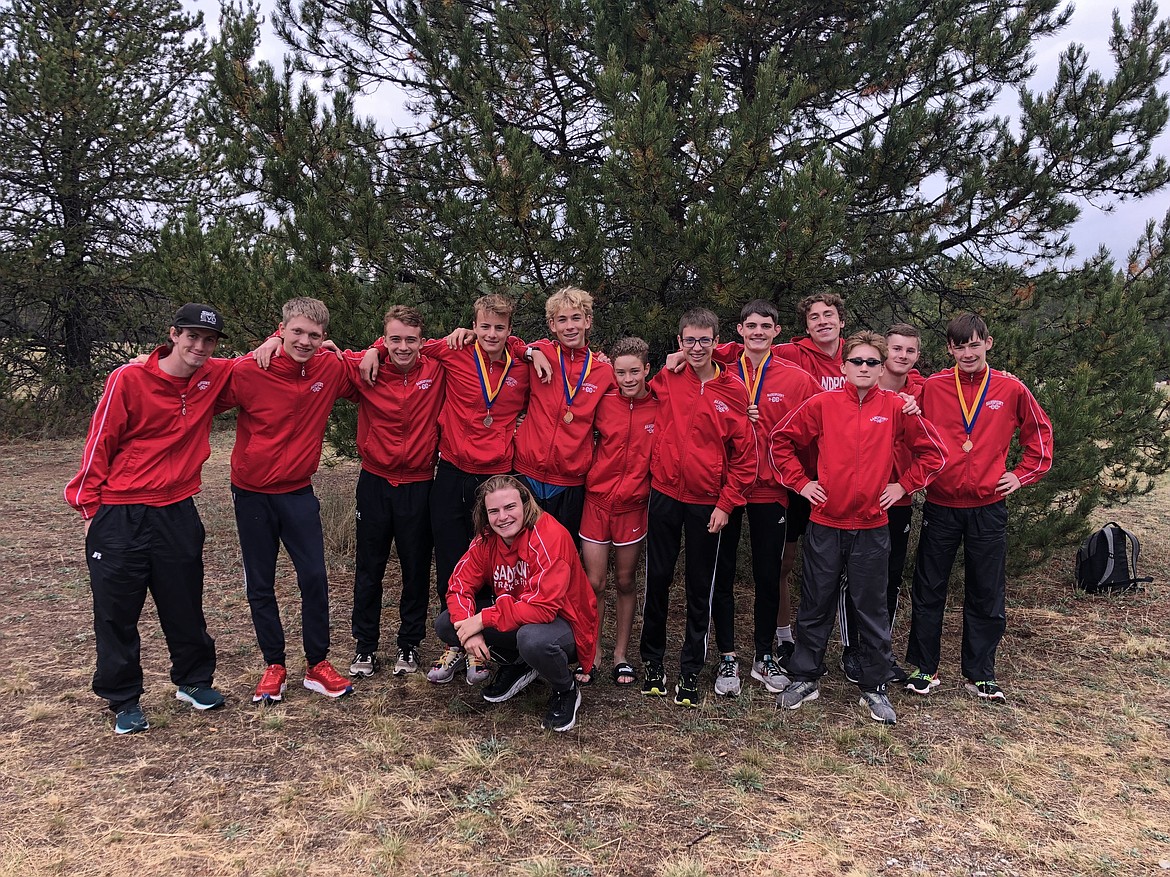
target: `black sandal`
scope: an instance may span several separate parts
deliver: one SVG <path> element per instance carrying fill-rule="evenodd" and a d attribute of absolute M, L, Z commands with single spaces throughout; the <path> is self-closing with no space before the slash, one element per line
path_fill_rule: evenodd
<path fill-rule="evenodd" d="M 623 686 L 632 685 L 636 680 L 636 672 L 632 665 L 627 662 L 621 662 L 614 667 L 611 674 L 614 685 Z M 629 677 L 625 682 L 621 681 L 621 677 Z"/>
<path fill-rule="evenodd" d="M 596 666 L 588 672 L 584 670 L 582 665 L 578 665 L 574 671 L 574 678 L 578 685 L 588 686 L 593 683 L 596 672 Z"/>

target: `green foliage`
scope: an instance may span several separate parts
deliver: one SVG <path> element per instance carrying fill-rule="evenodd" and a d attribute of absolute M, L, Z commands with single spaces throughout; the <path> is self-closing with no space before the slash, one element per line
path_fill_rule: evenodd
<path fill-rule="evenodd" d="M 166 216 L 203 195 L 201 167 L 186 138 L 195 82 L 208 68 L 206 45 L 198 36 L 202 18 L 184 14 L 179 0 L 127 0 L 114 5 L 86 0 L 1 0 L 0 5 L 0 331 L 7 340 L 0 352 L 6 407 L 50 403 L 62 412 L 88 412 L 92 389 L 105 372 L 150 341 L 161 340 L 174 307 L 148 283 L 141 264 Z"/>

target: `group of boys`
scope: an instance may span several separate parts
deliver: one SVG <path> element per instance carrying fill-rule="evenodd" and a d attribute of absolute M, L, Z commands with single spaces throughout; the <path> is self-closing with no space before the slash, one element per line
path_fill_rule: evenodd
<path fill-rule="evenodd" d="M 395 675 L 417 672 L 426 625 L 432 549 L 441 604 L 454 568 L 471 543 L 476 490 L 492 476 L 516 472 L 540 505 L 582 543 L 592 585 L 603 590 L 610 546 L 618 555 L 618 627 L 613 678 L 620 685 L 635 681 L 624 651 L 634 610 L 632 557 L 646 539 L 647 577 L 640 646 L 644 695 L 667 695 L 664 661 L 670 585 L 685 534 L 685 630 L 674 702 L 696 706 L 711 626 L 721 654 L 714 690 L 722 696 L 741 692 L 734 632 L 735 555 L 745 508 L 749 523 L 755 585 L 753 675 L 789 709 L 817 696 L 828 630 L 840 599 L 846 675 L 858 683 L 873 719 L 894 722 L 885 684 L 899 676 L 889 644 L 910 527 L 910 494 L 929 483 L 914 583 L 907 688 L 923 695 L 937 687 L 942 615 L 950 569 L 960 541 L 967 545 L 962 672 L 979 697 L 1002 700 L 993 663 L 1005 622 L 1006 495 L 1042 476 L 1051 464 L 1051 425 L 1019 380 L 986 367 L 992 340 L 979 317 L 961 315 L 946 328 L 955 366 L 924 380 L 917 374 L 918 332 L 905 324 L 844 340 L 844 303 L 834 294 L 813 295 L 799 304 L 809 337 L 778 345 L 779 315 L 772 302 L 746 304 L 737 327 L 743 343 L 720 344 L 717 318 L 705 308 L 688 311 L 679 322 L 679 355 L 646 384 L 647 346 L 625 338 L 620 372 L 588 347 L 593 315 L 589 293 L 569 286 L 551 295 L 545 307 L 551 338 L 528 344 L 510 335 L 514 305 L 498 294 L 476 300 L 473 328 L 427 342 L 419 312 L 396 305 L 385 316 L 383 337 L 364 354 L 324 350 L 330 316 L 321 301 L 301 298 L 286 303 L 279 331 L 253 354 L 230 361 L 210 357 L 224 331 L 222 316 L 206 305 L 185 305 L 175 316 L 168 345 L 111 374 L 92 423 L 79 472 L 65 490 L 85 519 L 98 657 L 93 690 L 108 701 L 118 734 L 145 730 L 137 621 L 149 589 L 170 649 L 176 697 L 202 710 L 225 702 L 211 684 L 216 654 L 202 612 L 203 530 L 194 507 L 214 412 L 239 408 L 230 478 L 249 604 L 265 666 L 253 701 L 280 702 L 287 682 L 285 642 L 275 595 L 275 563 L 281 541 L 293 562 L 301 595 L 306 688 L 335 698 L 353 689 L 329 661 L 329 604 L 319 506 L 311 490 L 330 409 L 342 396 L 359 404 L 357 526 L 350 676 L 367 678 L 378 670 L 383 582 L 393 542 L 403 568 Z M 430 682 L 484 682 L 490 674 L 483 662 L 452 645 L 429 668 Z M 796 542 L 806 529 L 804 584 L 795 638 L 789 616 L 788 582 Z M 574 685 L 592 681 L 600 654 L 578 655 Z M 1017 433 L 1025 453 L 1019 467 L 1004 472 L 1008 444 Z"/>

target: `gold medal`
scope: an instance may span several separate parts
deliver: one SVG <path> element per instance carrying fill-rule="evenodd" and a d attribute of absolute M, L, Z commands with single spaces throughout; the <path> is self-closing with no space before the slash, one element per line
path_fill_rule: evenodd
<path fill-rule="evenodd" d="M 571 423 L 575 417 L 571 411 L 567 411 L 563 417 L 564 422 L 567 424 Z"/>
<path fill-rule="evenodd" d="M 970 452 L 974 446 L 972 442 L 969 438 L 961 447 L 964 452 Z"/>
<path fill-rule="evenodd" d="M 489 427 L 493 424 L 493 417 L 489 414 L 482 421 L 484 426 Z"/>

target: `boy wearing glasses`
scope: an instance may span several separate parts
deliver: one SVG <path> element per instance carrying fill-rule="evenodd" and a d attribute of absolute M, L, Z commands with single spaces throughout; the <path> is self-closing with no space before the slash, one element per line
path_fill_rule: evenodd
<path fill-rule="evenodd" d="M 912 615 L 907 661 L 917 668 L 906 681 L 908 691 L 928 696 L 937 686 L 942 622 L 950 573 L 960 542 L 965 547 L 965 577 L 961 668 L 968 690 L 979 698 L 1002 703 L 1006 698 L 996 680 L 995 655 L 1006 626 L 1006 497 L 1043 477 L 1051 467 L 1053 450 L 1051 422 L 1029 390 L 1016 378 L 988 367 L 987 356 L 994 343 L 984 320 L 973 313 L 963 313 L 951 320 L 946 329 L 948 349 L 957 364 L 926 379 L 920 398 L 924 414 L 935 421 L 951 449 L 952 458 L 927 493 L 911 595 Z M 1006 456 L 1016 434 L 1023 452 L 1016 468 L 1006 471 Z"/>
<path fill-rule="evenodd" d="M 643 694 L 661 696 L 667 694 L 664 661 L 669 590 L 684 533 L 685 541 L 686 630 L 680 657 L 680 676 L 675 692 L 676 705 L 699 706 L 698 677 L 705 661 L 712 597 L 720 556 L 721 533 L 734 509 L 745 504 L 745 493 L 756 479 L 758 456 L 747 412 L 748 402 L 745 384 L 735 375 L 712 360 L 713 347 L 718 343 L 718 320 L 713 312 L 700 308 L 686 312 L 680 319 L 678 341 L 687 365 L 677 374 L 664 367 L 649 384 L 659 401 L 650 467 L 651 481 L 648 522 L 646 596 L 640 650 L 644 668 Z"/>
<path fill-rule="evenodd" d="M 777 707 L 793 710 L 818 697 L 824 654 L 836 612 L 841 572 L 847 571 L 849 593 L 857 610 L 860 704 L 868 708 L 871 719 L 893 725 L 897 717 L 885 691 L 893 663 L 886 603 L 886 572 L 890 545 L 886 510 L 906 494 L 922 488 L 941 471 L 947 455 L 944 443 L 932 425 L 920 415 L 904 414 L 905 399 L 878 386 L 887 352 L 886 341 L 874 332 L 861 332 L 847 339 L 843 348 L 845 387 L 813 396 L 791 414 L 771 433 L 771 458 L 781 483 L 808 499 L 812 509 L 804 546 L 804 574 L 797 623 L 799 635 L 788 668 L 792 681 L 778 696 Z M 819 454 L 817 480 L 809 480 L 795 450 L 816 444 Z M 902 447 L 908 449 L 911 461 L 896 481 L 890 481 L 896 454 Z"/>

